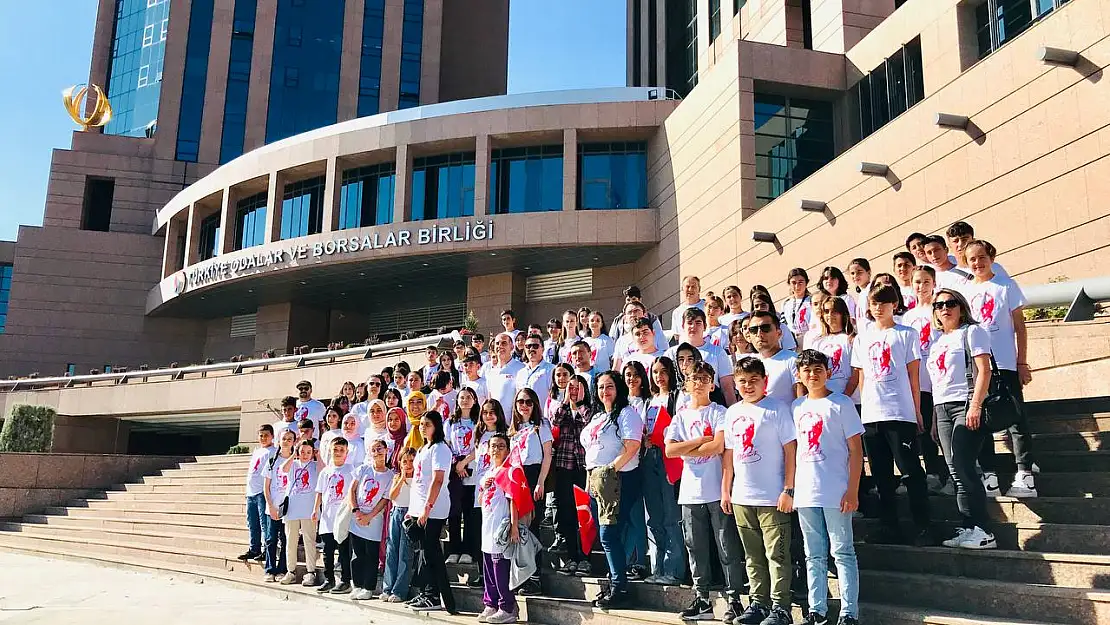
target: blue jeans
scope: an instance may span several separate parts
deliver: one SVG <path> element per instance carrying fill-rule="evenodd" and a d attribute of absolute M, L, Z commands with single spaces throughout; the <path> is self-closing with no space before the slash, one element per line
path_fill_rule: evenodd
<path fill-rule="evenodd" d="M 853 540 L 852 513 L 841 513 L 838 508 L 797 508 L 805 547 L 807 573 L 809 581 L 809 596 L 810 610 L 822 615 L 827 615 L 828 574 L 827 555 L 830 550 L 836 564 L 841 598 L 840 618 L 850 616 L 858 619 L 859 613 L 858 607 L 859 575 Z"/>
<path fill-rule="evenodd" d="M 280 520 L 273 520 L 267 513 L 264 520 L 264 531 L 266 548 L 265 555 L 264 572 L 268 574 L 283 575 L 287 572 L 286 565 L 286 556 L 287 544 L 284 529 L 284 523 Z"/>
<path fill-rule="evenodd" d="M 247 509 L 246 514 L 249 533 L 249 547 L 248 551 L 252 554 L 262 554 L 262 545 L 263 531 L 266 526 L 269 519 L 266 508 L 266 504 L 264 494 L 260 493 L 252 496 L 247 496 Z"/>
<path fill-rule="evenodd" d="M 662 460 L 662 454 L 660 448 L 654 447 L 647 450 L 641 461 L 641 468 L 643 479 L 643 490 L 647 513 L 647 525 L 649 542 L 655 575 L 666 576 L 682 579 L 685 574 L 686 551 L 680 524 L 681 515 L 674 486 L 668 481 Z"/>
<path fill-rule="evenodd" d="M 639 505 L 629 510 L 629 517 L 622 539 L 627 549 L 627 567 L 639 565 L 649 569 L 649 560 L 647 552 L 648 538 L 647 539 L 646 510 L 642 501 Z"/>
<path fill-rule="evenodd" d="M 412 569 L 413 550 L 402 524 L 409 508 L 394 506 L 390 515 L 386 551 L 386 561 L 383 582 L 383 591 L 404 599 L 408 598 Z"/>
<path fill-rule="evenodd" d="M 629 471 L 619 473 L 620 483 L 620 500 L 617 524 L 599 525 L 599 535 L 610 572 L 611 587 L 615 590 L 625 590 L 627 586 L 626 568 L 628 560 L 624 537 L 636 506 L 643 507 L 642 478 L 640 467 Z M 591 506 L 595 522 L 597 522 L 597 508 L 596 501 L 591 495 Z"/>

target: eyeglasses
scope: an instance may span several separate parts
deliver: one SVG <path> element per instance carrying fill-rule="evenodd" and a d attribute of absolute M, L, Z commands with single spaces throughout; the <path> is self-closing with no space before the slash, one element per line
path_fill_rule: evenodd
<path fill-rule="evenodd" d="M 690 380 L 694 385 L 701 384 L 708 384 L 712 383 L 712 379 L 707 376 L 695 376 L 690 378 Z"/>
<path fill-rule="evenodd" d="M 952 299 L 936 301 L 933 304 L 933 309 L 937 311 L 944 309 L 951 309 L 959 307 L 959 302 Z"/>
<path fill-rule="evenodd" d="M 521 405 L 533 406 L 533 401 L 529 398 L 521 398 L 516 400 L 516 403 L 518 406 Z"/>
<path fill-rule="evenodd" d="M 488 448 L 492 451 L 503 450 L 507 450 L 508 446 L 502 442 L 496 443 L 489 443 Z"/>
<path fill-rule="evenodd" d="M 773 324 L 767 323 L 762 324 L 750 326 L 747 329 L 748 334 L 754 335 L 762 333 L 770 333 L 774 328 Z"/>

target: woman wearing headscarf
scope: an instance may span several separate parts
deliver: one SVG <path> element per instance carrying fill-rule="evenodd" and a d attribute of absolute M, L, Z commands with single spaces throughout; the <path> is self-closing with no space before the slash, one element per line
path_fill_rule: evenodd
<path fill-rule="evenodd" d="M 408 425 L 409 432 L 404 445 L 418 450 L 423 447 L 424 441 L 420 431 L 420 421 L 427 409 L 426 396 L 418 389 L 414 389 L 407 398 L 406 402 Z"/>

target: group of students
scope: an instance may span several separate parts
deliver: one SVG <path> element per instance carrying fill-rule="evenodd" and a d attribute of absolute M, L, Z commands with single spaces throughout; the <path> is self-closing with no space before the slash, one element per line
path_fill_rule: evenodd
<path fill-rule="evenodd" d="M 283 420 L 262 427 L 248 473 L 247 496 L 251 546 L 242 559 L 263 559 L 267 581 L 293 584 L 298 536 L 304 540 L 308 573 L 302 582 L 323 592 L 352 593 L 352 598 L 409 603 L 415 610 L 455 610 L 446 564 L 479 564 L 470 584 L 485 588 L 480 622 L 511 623 L 519 618 L 515 595 L 541 594 L 539 570 L 519 587 L 509 587 L 510 554 L 526 532 L 537 535 L 545 516 L 554 528 L 553 566 L 565 575 L 591 576 L 590 555 L 596 534 L 608 563 L 608 582 L 593 604 L 603 609 L 627 606 L 629 579 L 674 586 L 690 578 L 696 597 L 680 615 L 686 620 L 714 619 L 711 590 L 722 588 L 727 601 L 725 623 L 775 625 L 790 623 L 791 587 L 800 577 L 807 590 L 807 623 L 827 623 L 828 554 L 835 561 L 841 596 L 839 623 L 858 623 L 858 577 L 852 524 L 864 495 L 876 489 L 878 525 L 868 542 L 932 544 L 928 495 L 955 495 L 963 523 L 943 545 L 976 550 L 997 547 L 988 525 L 986 498 L 1000 494 L 992 434 L 984 425 L 983 405 L 994 365 L 1020 405 L 1022 386 L 1030 381 L 1021 289 L 995 261 L 996 249 L 959 221 L 942 236 L 911 235 L 892 261 L 892 273 L 873 273 L 867 259 L 852 259 L 846 271 L 826 266 L 812 291 L 806 270 L 793 268 L 786 277 L 790 295 L 777 310 L 766 287 L 756 285 L 745 299 L 735 285 L 703 298 L 698 277 L 685 277 L 669 340 L 634 286 L 625 290 L 625 305 L 606 333 L 603 314 L 583 308 L 520 331 L 513 311 L 505 310 L 487 355 L 481 334 L 444 352 L 428 347 L 425 365 L 413 371 L 404 361 L 358 385 L 348 382 L 328 407 L 313 398 L 307 380 L 282 402 Z M 1007 495 L 1034 498 L 1036 467 L 1024 418 L 1009 429 L 1018 469 Z M 895 502 L 905 487 L 914 529 L 904 534 Z M 318 539 L 325 559 L 323 578 L 315 576 Z M 380 594 L 376 594 L 380 565 L 385 572 Z M 337 552 L 342 578 L 334 576 Z"/>

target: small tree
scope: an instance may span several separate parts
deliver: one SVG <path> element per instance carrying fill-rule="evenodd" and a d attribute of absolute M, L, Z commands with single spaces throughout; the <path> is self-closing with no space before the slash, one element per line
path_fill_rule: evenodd
<path fill-rule="evenodd" d="M 52 446 L 54 424 L 56 413 L 54 409 L 44 406 L 18 405 L 13 407 L 12 413 L 4 422 L 3 427 L 0 431 L 0 452 L 49 452 Z"/>
<path fill-rule="evenodd" d="M 477 332 L 479 325 L 479 321 L 473 310 L 469 310 L 464 319 L 463 328 L 467 333 L 473 333 Z"/>

